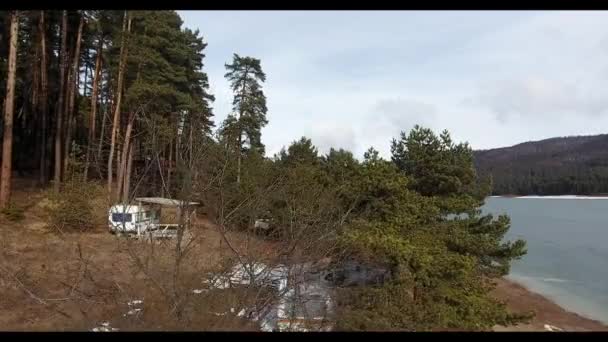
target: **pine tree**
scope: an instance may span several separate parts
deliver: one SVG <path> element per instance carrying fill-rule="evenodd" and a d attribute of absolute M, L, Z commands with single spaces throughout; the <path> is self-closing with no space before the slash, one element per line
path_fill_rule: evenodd
<path fill-rule="evenodd" d="M 84 175 L 84 179 L 87 180 L 90 166 L 90 160 L 94 142 L 96 137 L 96 118 L 97 112 L 100 82 L 102 63 L 103 63 L 102 56 L 103 52 L 104 38 L 100 31 L 99 23 L 96 23 L 98 32 L 96 53 L 94 70 L 92 78 L 92 88 L 90 104 L 91 109 L 88 122 L 88 134 L 85 164 Z M 85 86 L 86 88 L 86 81 Z"/>
<path fill-rule="evenodd" d="M 41 95 L 39 100 L 40 106 L 41 121 L 40 144 L 39 181 L 41 185 L 46 183 L 48 179 L 47 172 L 48 171 L 47 160 L 48 116 L 49 115 L 48 110 L 48 69 L 47 46 L 45 16 L 45 12 L 40 10 L 39 15 L 38 29 L 40 56 L 40 66 L 41 87 L 40 91 Z"/>
<path fill-rule="evenodd" d="M 426 196 L 441 196 L 449 194 L 460 194 L 467 193 L 474 186 L 476 174 L 472 161 L 472 152 L 467 143 L 454 144 L 448 132 L 444 130 L 438 138 L 430 129 L 415 126 L 408 135 L 401 131 L 399 140 L 393 139 L 391 144 L 392 160 L 405 174 L 412 177 L 411 188 Z"/>
<path fill-rule="evenodd" d="M 118 73 L 118 79 L 115 94 L 114 112 L 111 130 L 111 134 L 110 153 L 108 158 L 107 181 L 108 194 L 112 197 L 113 162 L 114 154 L 116 147 L 116 140 L 120 123 L 120 114 L 123 89 L 124 75 L 126 64 L 126 58 L 128 46 L 128 42 L 127 38 L 131 28 L 131 17 L 129 16 L 127 11 L 125 11 L 123 19 L 122 42 L 120 46 L 120 51 Z"/>
<path fill-rule="evenodd" d="M 400 141 L 393 141 L 393 162 L 384 161 L 373 148 L 367 152 L 353 191 L 359 200 L 354 212 L 354 218 L 341 237 L 341 242 L 361 260 L 384 266 L 390 270 L 390 280 L 378 288 L 363 288 L 342 291 L 340 328 L 347 329 L 430 330 L 447 328 L 473 330 L 488 329 L 497 324 L 507 325 L 529 318 L 526 314 L 508 314 L 503 303 L 492 298 L 490 293 L 493 288 L 492 278 L 508 274 L 510 262 L 525 255 L 525 241 L 502 242 L 510 221 L 504 215 L 495 220 L 491 215 L 482 216 L 479 207 L 484 196 L 475 177 L 472 162 L 472 152 L 467 144 L 454 144 L 446 131 L 438 137 L 430 130 L 416 126 L 408 135 L 402 132 Z"/>
<path fill-rule="evenodd" d="M 261 142 L 261 130 L 268 122 L 266 118 L 267 109 L 266 104 L 266 98 L 262 89 L 261 83 L 265 82 L 266 76 L 262 70 L 260 60 L 250 57 L 242 57 L 234 53 L 232 63 L 225 65 L 227 72 L 225 76 L 230 82 L 234 94 L 233 105 L 233 112 L 226 120 L 223 125 L 222 133 L 226 138 L 235 140 L 236 144 L 235 148 L 237 153 L 237 183 L 240 183 L 241 174 L 242 154 L 247 151 L 244 146 L 248 146 L 248 150 L 264 156 L 264 146 Z"/>
<path fill-rule="evenodd" d="M 77 32 L 74 44 L 74 53 L 72 59 L 72 64 L 69 72 L 68 73 L 68 92 L 65 117 L 66 119 L 66 131 L 63 160 L 62 174 L 66 174 L 67 172 L 69 157 L 71 155 L 73 123 L 75 121 L 77 114 L 74 110 L 78 95 L 78 85 L 80 77 L 79 68 L 81 56 L 81 48 L 82 38 L 85 21 L 84 11 L 83 13 L 78 13 L 79 21 Z"/>
<path fill-rule="evenodd" d="M 317 148 L 313 145 L 311 140 L 305 137 L 301 137 L 299 141 L 295 141 L 290 144 L 287 150 L 283 148 L 280 152 L 278 156 L 278 160 L 283 164 L 287 166 L 293 166 L 303 164 L 318 165 L 320 161 Z"/>
<path fill-rule="evenodd" d="M 411 188 L 425 196 L 433 196 L 443 215 L 439 218 L 452 228 L 448 243 L 451 249 L 466 255 L 475 255 L 479 258 L 483 272 L 489 276 L 502 276 L 508 273 L 510 261 L 521 257 L 526 254 L 525 241 L 519 240 L 512 243 L 501 241 L 509 228 L 509 218 L 503 215 L 495 221 L 491 215 L 481 216 L 481 206 L 485 197 L 491 193 L 491 189 L 485 184 L 477 181 L 473 161 L 473 153 L 467 143 L 454 144 L 447 130 L 438 137 L 429 129 L 416 126 L 407 136 L 402 132 L 400 141 L 392 141 L 393 160 L 412 181 Z M 458 214 L 452 219 L 443 219 L 447 214 Z M 466 212 L 464 217 L 459 215 Z"/>
<path fill-rule="evenodd" d="M 6 87 L 6 95 L 4 105 L 4 121 L 3 138 L 2 159 L 0 183 L 0 208 L 6 208 L 10 200 L 11 184 L 12 162 L 13 136 L 13 119 L 14 109 L 15 87 L 18 40 L 18 35 L 19 15 L 17 11 L 13 11 L 10 15 L 10 41 L 8 63 L 8 73 Z"/>
<path fill-rule="evenodd" d="M 62 156 L 63 156 L 61 144 L 64 131 L 64 107 L 66 83 L 67 55 L 67 37 L 68 15 L 66 10 L 62 11 L 61 32 L 61 44 L 59 58 L 59 75 L 60 79 L 59 84 L 59 90 L 58 99 L 55 111 L 57 119 L 56 124 L 54 145 L 55 151 L 54 178 L 54 186 L 55 192 L 59 192 L 60 186 L 62 179 Z"/>

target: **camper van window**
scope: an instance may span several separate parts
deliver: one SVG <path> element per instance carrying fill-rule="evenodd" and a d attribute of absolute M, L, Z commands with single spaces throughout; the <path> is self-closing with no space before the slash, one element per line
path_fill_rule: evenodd
<path fill-rule="evenodd" d="M 124 213 L 113 213 L 112 216 L 112 221 L 115 222 L 131 222 L 132 220 L 132 214 L 128 213 L 122 214 Z"/>

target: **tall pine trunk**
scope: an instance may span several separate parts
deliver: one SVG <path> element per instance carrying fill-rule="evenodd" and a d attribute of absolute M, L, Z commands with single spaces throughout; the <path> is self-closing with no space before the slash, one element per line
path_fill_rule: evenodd
<path fill-rule="evenodd" d="M 133 156 L 135 148 L 135 140 L 133 143 L 129 144 L 128 159 L 126 169 L 126 174 L 124 178 L 123 195 L 123 203 L 128 203 L 130 198 L 130 183 L 132 171 Z"/>
<path fill-rule="evenodd" d="M 117 175 L 118 177 L 117 185 L 118 189 L 118 194 L 121 194 L 123 190 L 124 178 L 126 177 L 127 161 L 129 157 L 129 150 L 131 143 L 131 138 L 133 126 L 134 121 L 135 117 L 134 113 L 130 113 L 128 119 L 127 126 L 123 143 L 123 147 L 121 155 L 120 163 Z M 128 194 L 121 195 L 118 197 L 126 198 L 128 197 Z"/>
<path fill-rule="evenodd" d="M 14 103 L 15 89 L 16 63 L 18 36 L 18 13 L 14 10 L 10 16 L 10 36 L 8 64 L 8 75 L 7 79 L 4 120 L 4 130 L 2 154 L 1 174 L 0 179 L 0 208 L 4 208 L 8 205 L 10 198 L 12 163 L 12 151 L 13 121 Z"/>
<path fill-rule="evenodd" d="M 237 148 L 238 149 L 237 154 L 237 184 L 241 185 L 240 184 L 241 176 L 241 171 L 242 147 L 241 148 L 242 143 L 242 139 L 240 130 L 239 129 L 239 134 Z"/>
<path fill-rule="evenodd" d="M 169 146 L 169 150 L 168 163 L 166 163 L 167 167 L 167 178 L 166 183 L 165 183 L 163 188 L 166 189 L 167 196 L 170 196 L 170 190 L 172 165 L 172 161 L 173 157 L 172 158 L 173 152 L 173 142 L 171 139 Z"/>
<path fill-rule="evenodd" d="M 62 16 L 61 40 L 60 57 L 60 82 L 59 93 L 56 112 L 57 114 L 57 122 L 55 136 L 55 154 L 54 177 L 54 188 L 57 193 L 59 190 L 62 177 L 61 170 L 62 172 L 62 146 L 63 120 L 64 103 L 65 75 L 67 58 L 66 54 L 67 26 L 67 11 L 64 9 Z"/>
<path fill-rule="evenodd" d="M 40 63 L 40 76 L 41 88 L 40 93 L 41 125 L 40 166 L 39 180 L 40 184 L 45 184 L 47 181 L 47 132 L 48 100 L 47 60 L 46 40 L 45 17 L 44 11 L 40 11 L 39 27 L 40 49 L 40 54 L 41 58 Z"/>
<path fill-rule="evenodd" d="M 69 84 L 67 113 L 66 114 L 66 124 L 67 124 L 64 154 L 63 167 L 63 174 L 67 173 L 69 157 L 70 156 L 72 132 L 73 124 L 75 115 L 74 114 L 75 99 L 78 91 L 79 71 L 80 51 L 83 27 L 84 27 L 84 16 L 81 15 L 80 17 L 75 46 L 72 69 L 71 70 L 71 79 Z"/>
<path fill-rule="evenodd" d="M 122 154 L 119 150 L 119 155 L 117 159 L 118 166 L 117 171 L 118 180 L 117 183 L 119 198 L 128 199 L 128 188 L 125 193 L 124 187 L 126 183 L 125 178 L 130 176 L 126 175 L 127 171 L 127 165 L 130 151 L 131 139 L 132 131 L 135 118 L 135 112 L 130 112 L 127 122 L 127 126 L 123 143 Z M 137 74 L 135 82 L 137 83 L 139 80 L 141 68 L 141 63 L 139 63 L 137 69 Z"/>
<path fill-rule="evenodd" d="M 86 49 L 85 65 L 84 75 L 83 86 L 83 97 L 86 98 L 88 93 L 87 92 L 88 89 L 87 84 L 89 76 L 89 66 L 88 62 L 90 61 L 90 49 Z"/>
<path fill-rule="evenodd" d="M 175 171 L 176 174 L 178 171 L 178 167 L 177 169 L 178 163 L 178 159 L 180 156 L 179 152 L 181 139 L 181 136 L 178 131 L 176 134 L 175 144 L 174 149 L 175 147 L 174 155 Z M 177 130 L 179 131 L 179 127 Z"/>
<path fill-rule="evenodd" d="M 34 57 L 31 64 L 32 80 L 31 91 L 31 98 L 30 100 L 32 112 L 35 113 L 37 112 L 39 106 L 39 102 L 40 76 L 40 71 L 38 67 L 39 66 L 38 62 L 40 58 L 40 45 L 35 43 L 34 53 Z M 30 120 L 34 123 L 36 120 Z M 23 119 L 26 120 L 26 118 Z"/>
<path fill-rule="evenodd" d="M 102 58 L 101 57 L 103 45 L 103 40 L 101 36 L 100 36 L 97 49 L 97 53 L 95 65 L 95 69 L 92 82 L 93 82 L 92 88 L 91 101 L 91 110 L 89 118 L 89 128 L 86 155 L 85 160 L 84 179 L 87 181 L 90 162 L 90 157 L 91 151 L 93 147 L 93 143 L 95 139 L 96 121 L 96 116 L 98 92 L 98 86 L 102 62 Z M 86 82 L 85 85 L 86 88 Z"/>
<path fill-rule="evenodd" d="M 68 136 L 67 132 L 69 131 L 70 127 L 71 116 L 69 112 L 69 106 L 72 88 L 72 77 L 73 79 L 71 64 L 72 62 L 71 57 L 68 57 L 66 64 L 67 73 L 65 87 L 65 98 L 63 112 L 63 132 L 61 144 L 62 144 L 62 150 L 61 169 L 62 181 L 66 181 L 66 169 L 65 165 L 69 157 L 69 149 L 66 143 Z M 72 52 L 68 46 L 67 53 L 69 56 Z"/>
<path fill-rule="evenodd" d="M 238 138 L 237 143 L 237 149 L 238 147 L 237 156 L 237 184 L 240 185 L 241 175 L 242 151 L 242 136 L 243 134 L 241 120 L 243 113 L 242 102 L 238 112 L 239 113 L 237 121 Z M 247 79 L 247 75 L 249 71 L 249 67 L 245 67 L 245 74 L 242 80 L 241 93 L 241 102 L 245 98 L 245 94 L 246 90 L 245 81 Z"/>
<path fill-rule="evenodd" d="M 108 160 L 108 170 L 107 168 L 108 175 L 107 180 L 108 193 L 112 199 L 113 163 L 117 133 L 120 122 L 119 118 L 122 96 L 122 91 L 124 74 L 124 70 L 126 62 L 127 48 L 127 36 L 130 31 L 131 23 L 131 17 L 127 18 L 127 11 L 125 11 L 123 19 L 123 33 L 122 42 L 120 50 L 120 56 L 118 78 L 116 89 L 116 98 L 113 118 L 111 135 L 110 152 Z"/>
<path fill-rule="evenodd" d="M 102 120 L 100 134 L 98 142 L 97 151 L 96 162 L 98 171 L 98 175 L 100 178 L 104 176 L 101 170 L 102 153 L 102 149 L 105 136 L 106 126 L 107 119 L 109 115 L 109 111 L 111 111 L 111 102 L 109 98 L 110 96 L 109 92 L 106 92 L 104 108 L 103 113 L 99 113 L 102 115 Z"/>
<path fill-rule="evenodd" d="M 192 113 L 191 115 L 191 120 L 189 130 L 189 142 L 188 146 L 189 154 L 189 164 L 190 168 L 192 168 L 193 154 L 193 130 Z"/>

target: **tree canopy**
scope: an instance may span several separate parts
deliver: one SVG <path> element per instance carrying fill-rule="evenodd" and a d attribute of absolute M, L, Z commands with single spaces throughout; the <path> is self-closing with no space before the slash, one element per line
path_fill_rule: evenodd
<path fill-rule="evenodd" d="M 508 274 L 511 262 L 526 254 L 525 241 L 504 241 L 510 225 L 508 216 L 482 215 L 481 208 L 492 184 L 476 174 L 472 150 L 467 143 L 455 143 L 447 130 L 438 135 L 430 129 L 417 126 L 392 141 L 390 160 L 383 159 L 373 147 L 359 160 L 352 152 L 341 149 L 322 153 L 308 137 L 301 137 L 272 157 L 267 157 L 261 131 L 268 123 L 268 108 L 262 84 L 267 81 L 260 59 L 235 53 L 224 68 L 233 94 L 232 110 L 216 130 L 209 81 L 205 68 L 206 43 L 200 32 L 187 29 L 175 11 L 44 11 L 0 12 L 0 71 L 9 77 L 0 78 L 0 89 L 6 89 L 3 140 L 3 187 L 10 186 L 10 170 L 35 178 L 40 187 L 53 185 L 58 196 L 72 178 L 108 183 L 108 200 L 128 202 L 137 196 L 169 196 L 203 202 L 209 218 L 222 229 L 233 228 L 255 238 L 272 240 L 284 255 L 295 250 L 298 260 L 313 261 L 331 256 L 334 265 L 349 259 L 388 271 L 389 277 L 379 284 L 336 289 L 339 299 L 338 328 L 353 330 L 432 330 L 451 329 L 484 330 L 498 324 L 513 324 L 528 316 L 510 312 L 491 295 L 495 279 Z M 263 217 L 273 222 L 273 227 L 266 235 L 258 236 L 254 223 Z"/>

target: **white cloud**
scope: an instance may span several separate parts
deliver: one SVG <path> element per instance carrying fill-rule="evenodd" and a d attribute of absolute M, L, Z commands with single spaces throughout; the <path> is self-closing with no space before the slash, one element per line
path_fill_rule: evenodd
<path fill-rule="evenodd" d="M 262 132 L 269 155 L 302 136 L 309 136 L 322 151 L 332 146 L 352 149 L 359 156 L 371 145 L 387 156 L 391 138 L 419 123 L 437 130 L 448 128 L 456 140 L 469 140 L 474 148 L 490 148 L 561 135 L 602 133 L 608 125 L 608 13 L 604 12 L 347 12 L 220 12 L 186 12 L 185 25 L 199 29 L 209 43 L 205 65 L 217 100 L 214 106 L 217 122 L 221 121 L 230 109 L 231 96 L 227 82 L 223 79 L 224 65 L 235 52 L 260 58 L 268 79 L 265 86 L 268 102 L 270 123 Z"/>
<path fill-rule="evenodd" d="M 512 119 L 517 120 L 525 119 L 529 120 L 566 119 L 580 115 L 598 116 L 603 114 L 608 108 L 608 92 L 602 89 L 589 89 L 590 85 L 585 86 L 554 79 L 547 79 L 539 77 L 531 77 L 524 79 L 487 82 L 481 87 L 478 98 L 473 102 L 491 109 L 501 123 Z"/>
<path fill-rule="evenodd" d="M 357 137 L 352 126 L 344 123 L 331 122 L 329 123 L 320 123 L 313 126 L 309 135 L 314 145 L 318 147 L 320 153 L 324 154 L 329 152 L 330 148 L 340 149 L 341 148 L 352 151 L 357 149 Z"/>

